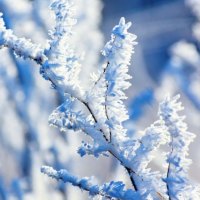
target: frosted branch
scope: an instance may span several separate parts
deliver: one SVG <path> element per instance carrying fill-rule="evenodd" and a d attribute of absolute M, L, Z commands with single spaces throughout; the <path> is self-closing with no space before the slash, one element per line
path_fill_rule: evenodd
<path fill-rule="evenodd" d="M 71 174 L 66 170 L 63 170 L 57 171 L 51 167 L 45 166 L 41 167 L 41 172 L 49 176 L 50 177 L 55 179 L 64 181 L 66 183 L 70 183 L 74 186 L 78 187 L 83 190 L 88 191 L 91 196 L 93 196 L 100 195 L 110 199 L 117 198 L 115 199 L 128 200 L 136 200 L 134 199 L 140 200 L 141 198 L 139 194 L 131 189 L 127 190 L 124 189 L 125 185 L 121 182 L 114 182 L 106 183 L 101 186 L 96 185 L 92 183 L 91 178 L 86 177 L 84 178 L 79 179 L 79 178 Z"/>
<path fill-rule="evenodd" d="M 16 55 L 25 59 L 29 58 L 29 59 L 33 60 L 39 64 L 42 65 L 46 59 L 46 57 L 44 54 L 44 49 L 41 48 L 40 45 L 37 45 L 31 42 L 32 41 L 24 38 L 19 38 L 15 35 L 14 35 L 12 30 L 8 29 L 6 29 L 4 22 L 2 18 L 2 13 L 0 13 L 0 47 L 6 47 L 12 50 Z"/>
<path fill-rule="evenodd" d="M 171 99 L 168 96 L 164 102 L 160 104 L 160 115 L 164 121 L 170 135 L 171 139 L 170 145 L 171 151 L 167 156 L 168 168 L 167 175 L 165 179 L 164 179 L 167 185 L 168 194 L 170 199 L 196 199 L 197 191 L 197 187 L 191 185 L 188 179 L 188 170 L 191 163 L 190 159 L 186 158 L 188 155 L 189 145 L 193 140 L 195 136 L 194 134 L 187 131 L 187 126 L 184 121 L 184 116 L 179 116 L 178 112 L 184 109 L 179 101 L 180 96 L 178 95 Z"/>
<path fill-rule="evenodd" d="M 59 87 L 67 89 L 69 94 L 71 94 L 80 98 L 83 96 L 83 92 L 80 86 L 79 81 L 79 75 L 81 68 L 79 61 L 79 57 L 75 54 L 73 45 L 71 43 L 73 26 L 76 24 L 76 20 L 74 17 L 74 11 L 73 4 L 68 1 L 60 0 L 56 0 L 51 5 L 51 9 L 54 11 L 56 23 L 54 30 L 51 31 L 50 35 L 49 48 L 45 52 L 48 58 L 48 65 L 43 65 L 41 69 L 41 73 L 45 79 L 49 79 L 48 71 L 50 70 L 54 77 L 57 81 L 57 85 L 59 85 Z"/>

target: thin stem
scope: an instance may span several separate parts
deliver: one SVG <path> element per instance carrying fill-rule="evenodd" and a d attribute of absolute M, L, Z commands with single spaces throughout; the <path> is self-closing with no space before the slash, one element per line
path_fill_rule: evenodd
<path fill-rule="evenodd" d="M 30 54 L 26 57 L 29 58 L 31 60 L 35 61 L 37 64 L 42 65 L 44 64 L 45 60 L 46 59 L 44 54 L 43 54 L 36 56 Z M 22 52 L 18 49 L 17 49 L 13 46 L 6 44 L 4 44 L 0 46 L 0 49 L 5 47 L 10 49 L 14 52 L 21 57 L 23 57 L 23 52 Z"/>
<path fill-rule="evenodd" d="M 107 102 L 107 93 L 108 89 L 108 85 L 106 82 L 106 88 L 105 101 L 105 114 L 108 121 L 110 120 L 109 117 L 108 110 L 106 102 Z M 109 140 L 110 144 L 112 141 L 112 133 L 110 128 L 108 124 L 109 134 Z"/>
<path fill-rule="evenodd" d="M 171 170 L 171 164 L 170 161 L 167 169 L 167 180 L 169 178 Z M 166 184 L 167 186 L 167 195 L 168 193 L 169 200 L 173 200 L 172 199 L 170 195 L 170 191 L 169 193 L 170 189 L 169 187 L 168 180 Z M 171 145 L 171 151 L 169 156 L 172 155 L 174 150 L 173 145 L 173 135 L 171 138 L 171 143 L 172 147 Z"/>
<path fill-rule="evenodd" d="M 104 68 L 102 73 L 100 75 L 98 79 L 94 84 L 91 90 L 92 91 L 103 77 L 105 74 L 108 67 L 110 63 L 109 64 L 109 60 L 108 59 L 106 67 Z M 116 39 L 116 38 L 115 36 L 112 42 L 113 45 L 114 43 Z M 111 47 L 111 51 L 112 53 L 112 49 Z"/>
<path fill-rule="evenodd" d="M 94 90 L 94 89 L 99 82 L 105 75 L 107 69 L 110 63 L 108 62 L 110 61 L 108 61 L 105 68 L 104 67 L 103 71 L 96 82 L 94 84 L 91 90 L 91 91 Z M 109 118 L 106 102 L 107 102 L 107 98 L 108 84 L 105 79 L 106 84 L 105 99 L 105 107 L 104 105 L 105 111 L 106 119 L 109 120 Z M 110 129 L 108 126 L 109 132 L 109 141 L 111 144 L 112 138 L 112 134 Z"/>
<path fill-rule="evenodd" d="M 133 170 L 127 167 L 124 168 L 127 170 L 127 171 L 131 180 L 131 182 L 135 190 L 138 191 L 139 190 L 132 175 L 132 173 L 136 173 L 133 171 L 131 171 Z"/>
<path fill-rule="evenodd" d="M 85 105 L 89 112 L 92 116 L 96 124 L 98 124 L 98 121 L 96 117 L 95 116 L 95 115 L 92 110 L 88 103 L 84 101 L 79 100 L 81 99 L 76 99 L 78 100 Z M 105 140 L 108 141 L 108 140 L 102 129 L 99 130 L 102 132 L 102 133 Z"/>
<path fill-rule="evenodd" d="M 106 71 L 108 65 L 106 65 L 106 66 L 103 70 L 103 71 L 100 75 L 98 79 L 97 79 L 92 87 L 91 91 L 93 91 L 96 86 L 103 77 Z"/>
<path fill-rule="evenodd" d="M 109 121 L 109 117 L 107 105 L 108 94 L 107 96 L 108 91 L 108 87 L 109 87 L 108 83 L 105 79 L 106 84 L 105 99 L 105 114 L 108 121 Z M 112 133 L 110 128 L 108 125 L 109 133 L 109 141 L 111 144 L 112 140 Z M 105 74 L 108 67 L 110 63 L 108 62 L 110 61 L 108 61 L 106 66 L 104 70 L 104 74 Z"/>

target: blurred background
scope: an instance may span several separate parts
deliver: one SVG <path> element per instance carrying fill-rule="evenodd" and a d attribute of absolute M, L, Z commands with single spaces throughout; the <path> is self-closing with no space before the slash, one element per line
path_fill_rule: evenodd
<path fill-rule="evenodd" d="M 110 38 L 112 27 L 116 25 L 122 15 L 133 24 L 130 31 L 138 36 L 138 44 L 135 49 L 130 70 L 132 86 L 127 92 L 129 98 L 126 102 L 129 111 L 130 117 L 126 124 L 128 128 L 130 136 L 138 133 L 138 131 L 143 130 L 157 119 L 157 115 L 159 102 L 163 100 L 167 94 L 174 95 L 180 93 L 184 108 L 183 114 L 187 116 L 186 120 L 190 132 L 194 132 L 197 137 L 191 145 L 190 157 L 193 161 L 190 172 L 191 179 L 195 182 L 200 182 L 199 170 L 200 166 L 200 138 L 199 134 L 200 126 L 200 0 L 74 0 L 76 5 L 78 22 L 74 31 L 73 42 L 78 54 L 84 58 L 82 62 L 83 68 L 81 75 L 82 81 L 86 88 L 89 83 L 89 75 L 91 71 L 97 72 L 102 63 L 100 52 L 104 45 Z M 16 58 L 11 51 L 1 48 L 0 55 L 0 200 L 30 200 L 34 199 L 40 200 L 53 199 L 58 200 L 75 199 L 90 199 L 85 193 L 71 186 L 57 182 L 43 176 L 40 172 L 40 167 L 45 164 L 52 166 L 58 169 L 64 168 L 80 176 L 96 176 L 100 184 L 110 180 L 122 180 L 129 184 L 126 172 L 122 169 L 117 161 L 112 158 L 101 158 L 97 159 L 92 157 L 81 158 L 76 152 L 83 139 L 81 134 L 70 132 L 66 134 L 61 133 L 56 129 L 48 126 L 48 117 L 51 113 L 63 100 L 51 87 L 49 83 L 41 78 L 39 67 L 31 61 Z M 0 8 L 7 27 L 13 29 L 18 36 L 29 38 L 45 47 L 48 41 L 48 31 L 53 29 L 54 23 L 53 15 L 49 9 L 50 0 L 0 0 Z M 151 166 L 164 172 L 164 160 L 158 151 L 155 162 Z"/>

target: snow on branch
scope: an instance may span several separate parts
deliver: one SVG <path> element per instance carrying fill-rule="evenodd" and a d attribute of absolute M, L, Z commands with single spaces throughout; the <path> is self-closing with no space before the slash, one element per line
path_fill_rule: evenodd
<path fill-rule="evenodd" d="M 101 186 L 99 186 L 93 183 L 91 178 L 86 177 L 81 179 L 71 174 L 66 170 L 61 170 L 57 171 L 51 167 L 45 166 L 41 167 L 41 172 L 47 175 L 52 178 L 66 182 L 70 183 L 74 186 L 78 187 L 83 190 L 88 191 L 91 196 L 101 195 L 109 199 L 113 199 L 114 198 L 124 200 L 135 200 L 135 199 L 139 200 L 141 199 L 140 194 L 130 189 L 126 190 L 124 189 L 125 185 L 121 182 L 115 182 L 113 181 L 109 183 L 106 183 Z"/>
<path fill-rule="evenodd" d="M 169 199 L 198 199 L 197 187 L 193 186 L 188 179 L 188 173 L 189 165 L 191 164 L 191 160 L 187 158 L 188 154 L 189 146 L 195 137 L 194 134 L 187 131 L 187 126 L 184 121 L 185 117 L 178 114 L 183 108 L 180 102 L 178 101 L 180 97 L 179 94 L 172 99 L 168 97 L 165 101 L 160 104 L 160 110 L 159 114 L 165 123 L 171 138 L 171 142 L 169 143 L 171 150 L 167 157 L 168 169 L 166 178 L 163 180 L 166 182 L 168 191 Z"/>
<path fill-rule="evenodd" d="M 75 54 L 73 45 L 71 44 L 73 27 L 76 23 L 76 19 L 74 19 L 74 10 L 73 5 L 70 1 L 60 0 L 52 2 L 51 7 L 52 11 L 54 11 L 55 15 L 56 24 L 54 30 L 51 31 L 50 34 L 49 48 L 45 52 L 48 58 L 48 63 L 41 67 L 40 71 L 44 78 L 49 79 L 48 71 L 50 71 L 53 76 L 53 78 L 57 80 L 57 85 L 68 90 L 70 94 L 71 93 L 76 93 L 76 96 L 82 96 L 82 91 L 80 87 L 79 80 L 79 75 L 81 68 L 79 61 L 79 57 Z"/>
<path fill-rule="evenodd" d="M 98 124 L 94 121 L 92 117 L 88 117 L 83 113 L 80 111 L 77 112 L 73 111 L 72 106 L 72 101 L 71 99 L 67 99 L 64 103 L 52 112 L 52 113 L 49 117 L 49 124 L 58 128 L 63 132 L 67 132 L 67 130 L 80 131 L 81 131 L 90 136 L 93 140 L 93 141 L 106 147 L 107 145 L 106 141 L 103 135 L 101 130 L 99 128 Z"/>
<path fill-rule="evenodd" d="M 112 32 L 111 39 L 105 46 L 102 53 L 107 61 L 107 66 L 105 70 L 106 91 L 105 94 L 105 111 L 107 116 L 107 120 L 110 127 L 112 131 L 111 136 L 114 137 L 121 137 L 125 135 L 126 131 L 123 127 L 122 122 L 129 118 L 123 100 L 127 98 L 124 92 L 131 84 L 127 81 L 132 77 L 128 73 L 128 66 L 129 66 L 134 47 L 138 43 L 134 41 L 138 38 L 134 35 L 128 32 L 128 30 L 131 26 L 131 22 L 126 23 L 124 18 L 121 18 L 118 25 L 113 28 Z"/>
<path fill-rule="evenodd" d="M 140 140 L 140 145 L 136 150 L 135 155 L 132 161 L 135 169 L 137 170 L 135 171 L 141 171 L 147 167 L 147 166 L 153 158 L 153 152 L 157 150 L 161 144 L 162 145 L 165 144 L 168 140 L 167 133 L 162 121 L 159 120 L 150 126 L 151 127 L 146 128 L 142 134 L 143 136 Z"/>
<path fill-rule="evenodd" d="M 166 144 L 169 140 L 168 135 L 166 129 L 162 120 L 158 120 L 149 127 L 145 129 L 142 135 L 143 135 L 139 142 L 140 143 L 139 147 L 135 150 L 135 156 L 133 156 L 132 161 L 132 165 L 135 171 L 139 176 L 135 174 L 131 174 L 137 179 L 137 184 L 139 188 L 142 192 L 144 196 L 152 195 L 155 199 L 162 194 L 163 197 L 165 193 L 165 188 L 164 184 L 161 179 L 161 174 L 158 172 L 151 172 L 151 168 L 147 168 L 149 163 L 151 162 L 154 157 L 154 152 L 162 145 Z M 149 186 L 151 187 L 147 187 L 147 185 Z"/>
<path fill-rule="evenodd" d="M 128 32 L 129 27 L 130 28 L 131 24 L 130 22 L 126 23 L 124 18 L 121 18 L 119 24 L 113 28 L 111 38 L 111 40 L 107 43 L 102 51 L 103 56 L 105 57 L 106 63 L 102 67 L 102 72 L 99 76 L 94 79 L 94 85 L 87 95 L 87 100 L 91 105 L 94 109 L 100 124 L 102 128 L 106 133 L 107 138 L 111 143 L 111 141 L 116 142 L 121 140 L 126 137 L 126 129 L 123 128 L 122 122 L 128 119 L 127 111 L 123 102 L 126 97 L 124 92 L 131 84 L 127 81 L 132 77 L 128 73 L 128 67 L 130 64 L 131 55 L 132 55 L 134 47 L 137 43 L 135 42 L 136 36 Z"/>
<path fill-rule="evenodd" d="M 19 38 L 13 34 L 13 31 L 9 29 L 6 29 L 5 24 L 2 17 L 3 16 L 1 12 L 0 14 L 0 47 L 7 47 L 12 50 L 14 51 L 15 55 L 21 57 L 25 59 L 29 58 L 35 61 L 39 64 L 43 64 L 46 59 L 46 57 L 44 54 L 44 49 L 41 48 L 40 45 L 37 45 L 31 42 L 32 41 L 24 38 Z"/>

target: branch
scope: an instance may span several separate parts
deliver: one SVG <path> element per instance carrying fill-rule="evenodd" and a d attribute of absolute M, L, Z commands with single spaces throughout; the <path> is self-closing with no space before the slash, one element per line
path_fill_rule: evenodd
<path fill-rule="evenodd" d="M 91 178 L 86 177 L 81 179 L 71 174 L 66 170 L 62 170 L 56 171 L 56 170 L 52 168 L 47 166 L 44 166 L 41 168 L 41 172 L 47 175 L 52 178 L 53 178 L 57 180 L 61 180 L 66 183 L 70 183 L 74 186 L 78 187 L 83 190 L 88 191 L 91 196 L 93 196 L 100 195 L 109 199 L 113 199 L 114 198 L 122 200 L 136 200 L 134 199 L 140 200 L 141 196 L 136 192 L 130 189 L 128 190 L 124 190 L 125 185 L 121 182 L 114 182 L 106 183 L 101 186 L 96 185 L 92 183 Z"/>
<path fill-rule="evenodd" d="M 171 168 L 171 163 L 169 163 L 168 162 L 167 173 L 166 179 L 168 179 L 169 181 Z M 170 200 L 172 200 L 170 192 L 170 189 L 169 182 L 166 183 L 167 188 L 167 192 L 169 199 Z M 173 152 L 173 149 L 172 147 L 170 154 L 170 156 Z"/>
<path fill-rule="evenodd" d="M 121 164 L 129 173 L 133 173 L 135 174 L 134 170 L 130 167 L 132 167 L 130 162 L 126 159 L 122 153 L 122 152 L 118 151 L 115 146 L 111 143 L 108 142 L 104 136 L 103 132 L 96 127 L 96 124 L 92 124 L 88 121 L 87 121 L 85 116 L 80 113 L 73 112 L 70 108 L 70 102 L 65 101 L 67 102 L 64 103 L 60 106 L 50 115 L 49 120 L 50 125 L 56 126 L 58 128 L 62 131 L 67 131 L 67 129 L 73 129 L 74 131 L 81 130 L 88 135 L 94 140 L 94 142 L 98 144 L 100 148 L 98 151 L 105 152 L 107 151 L 117 159 Z M 134 186 L 135 190 L 137 190 L 137 187 L 135 187 L 136 184 L 132 176 L 130 176 L 133 187 Z"/>
<path fill-rule="evenodd" d="M 107 68 L 109 64 L 109 63 L 108 61 L 106 67 L 104 67 L 102 72 L 99 76 L 99 78 L 95 81 L 93 86 L 92 87 L 91 91 L 93 91 L 97 85 L 101 80 L 105 74 Z"/>
<path fill-rule="evenodd" d="M 79 99 L 76 100 L 78 100 L 83 104 L 84 104 L 86 108 L 87 108 L 93 119 L 96 124 L 98 124 L 98 121 L 91 107 L 88 103 L 83 100 Z M 102 129 L 99 130 L 103 133 L 102 134 L 106 141 L 108 141 L 108 140 L 105 134 Z"/>
<path fill-rule="evenodd" d="M 191 160 L 187 158 L 189 147 L 189 145 L 193 140 L 195 136 L 194 134 L 187 131 L 187 126 L 184 121 L 184 116 L 179 116 L 178 112 L 184 109 L 179 101 L 180 96 L 178 95 L 173 98 L 168 97 L 165 101 L 160 104 L 160 116 L 163 120 L 171 138 L 171 142 L 169 143 L 171 150 L 167 157 L 167 161 L 168 165 L 167 174 L 166 178 L 164 180 L 166 183 L 169 199 L 184 199 L 182 198 L 189 199 L 196 199 L 197 191 L 197 187 L 191 184 L 188 179 L 188 173 L 189 165 L 191 164 Z"/>
<path fill-rule="evenodd" d="M 29 58 L 29 59 L 33 60 L 37 63 L 41 65 L 43 65 L 45 60 L 47 59 L 45 55 L 44 56 L 44 51 L 40 46 L 33 43 L 29 40 L 24 38 L 19 38 L 13 34 L 12 30 L 4 28 L 6 27 L 2 18 L 2 14 L 0 12 L 0 47 L 7 47 L 12 50 L 16 55 L 25 59 Z"/>
<path fill-rule="evenodd" d="M 2 18 L 0 18 L 0 46 L 4 46 L 13 50 L 15 54 L 25 59 L 29 58 L 41 65 L 43 71 L 42 72 L 46 79 L 50 81 L 55 87 L 59 91 L 63 94 L 68 94 L 84 104 L 93 118 L 95 125 L 93 126 L 87 126 L 83 123 L 80 123 L 82 130 L 96 140 L 101 144 L 109 145 L 108 151 L 115 157 L 128 172 L 132 183 L 136 191 L 139 189 L 133 175 L 139 176 L 133 169 L 132 165 L 122 150 L 117 148 L 111 142 L 110 145 L 103 129 L 97 130 L 95 126 L 98 122 L 97 114 L 93 110 L 82 94 L 78 89 L 79 85 L 73 85 L 79 73 L 75 73 L 76 69 L 79 69 L 79 65 L 76 57 L 73 56 L 66 59 L 66 54 L 65 49 L 69 54 L 71 49 L 61 45 L 63 41 L 66 42 L 65 38 L 61 36 L 67 32 L 67 38 L 71 33 L 71 28 L 69 33 L 68 31 L 69 26 L 74 25 L 74 20 L 70 18 L 70 24 L 64 20 L 66 24 L 59 26 L 64 21 L 58 21 L 57 27 L 53 35 L 52 36 L 51 47 L 47 53 L 48 59 L 41 48 L 30 41 L 23 38 L 18 38 L 13 34 L 11 30 L 6 30 Z M 124 71 L 122 81 L 118 83 L 118 85 L 122 84 L 122 89 L 121 87 L 115 91 L 111 91 L 117 94 L 116 103 L 115 107 L 120 106 L 123 114 L 118 121 L 121 128 L 121 133 L 116 127 L 115 131 L 124 139 L 124 130 L 121 123 L 126 119 L 126 111 L 121 101 L 125 97 L 122 91 L 130 85 L 124 81 L 130 78 L 126 73 L 127 71 L 127 65 L 129 65 L 131 53 L 132 53 L 135 36 L 128 34 L 127 31 L 130 26 L 130 23 L 126 24 L 124 19 L 122 19 L 119 26 L 116 26 L 113 30 L 113 34 L 117 35 L 119 42 L 125 38 L 127 39 L 124 43 L 128 45 L 128 53 L 125 60 L 122 55 L 119 55 L 120 59 L 117 59 L 118 53 L 116 55 L 117 65 L 115 65 L 115 61 L 112 60 L 112 68 L 109 72 L 111 76 L 116 69 L 120 70 L 117 73 L 117 77 L 121 77 L 121 72 Z M 51 168 L 46 168 L 42 168 L 42 172 L 47 174 L 57 179 L 61 179 L 67 182 L 69 182 L 84 189 L 89 191 L 91 188 L 86 184 L 82 184 L 81 179 L 76 178 L 74 179 L 65 171 L 56 171 Z M 62 10 L 60 10 L 59 1 L 53 4 L 55 11 L 66 17 L 65 9 L 63 15 Z M 111 59 L 110 54 L 110 45 L 113 42 L 113 38 L 107 45 L 104 51 L 105 55 Z M 119 196 L 122 199 L 133 199 L 135 192 L 125 192 L 127 198 Z M 116 53 L 119 47 L 116 43 L 115 49 Z M 60 57 L 57 61 L 57 49 Z M 93 191 L 100 193 L 102 189 Z M 107 191 L 106 195 L 110 195 L 110 191 Z M 106 68 L 103 73 L 106 74 Z M 64 51 L 61 47 L 65 47 Z M 58 20 L 60 15 L 57 15 Z M 61 35 L 59 31 L 58 30 L 62 31 Z M 70 37 L 66 39 L 70 40 Z M 68 68 L 66 71 L 66 65 Z M 74 128 L 72 125 L 70 128 Z M 73 77 L 74 74 L 76 78 Z"/>
<path fill-rule="evenodd" d="M 105 114 L 108 122 L 109 122 L 110 118 L 109 117 L 107 105 L 107 101 L 108 95 L 107 96 L 108 91 L 108 87 L 109 87 L 108 83 L 105 78 L 106 85 L 105 98 Z M 112 134 L 111 129 L 108 123 L 109 134 L 109 140 L 110 144 L 112 141 Z M 104 76 L 106 73 L 106 71 L 109 65 L 109 61 L 108 61 L 106 66 L 104 70 Z"/>

